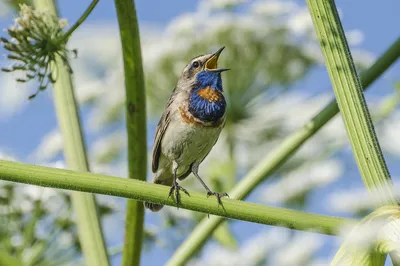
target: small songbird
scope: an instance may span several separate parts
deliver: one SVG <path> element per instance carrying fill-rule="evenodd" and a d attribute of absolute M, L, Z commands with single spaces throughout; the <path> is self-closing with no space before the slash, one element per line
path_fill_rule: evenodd
<path fill-rule="evenodd" d="M 225 124 L 226 103 L 223 92 L 221 73 L 229 68 L 217 68 L 217 61 L 224 47 L 214 53 L 198 56 L 190 61 L 184 69 L 173 92 L 168 101 L 157 127 L 153 150 L 152 165 L 152 170 L 155 175 L 153 183 L 171 186 L 169 197 L 175 192 L 175 202 L 179 208 L 179 189 L 188 194 L 185 189 L 178 184 L 177 180 L 183 180 L 192 173 L 197 178 L 207 191 L 207 196 L 215 195 L 220 205 L 222 196 L 228 196 L 228 193 L 219 193 L 211 191 L 198 174 L 199 166 L 209 153 L 217 141 L 221 131 Z M 164 205 L 146 202 L 144 206 L 152 211 L 159 211 Z"/>

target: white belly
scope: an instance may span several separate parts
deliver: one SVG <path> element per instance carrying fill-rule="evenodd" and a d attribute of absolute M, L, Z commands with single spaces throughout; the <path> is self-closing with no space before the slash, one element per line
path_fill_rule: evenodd
<path fill-rule="evenodd" d="M 194 125 L 186 123 L 180 119 L 178 120 L 171 121 L 162 139 L 161 151 L 164 158 L 161 159 L 160 166 L 169 168 L 172 173 L 172 161 L 175 160 L 178 164 L 179 167 L 177 172 L 178 176 L 185 173 L 193 162 L 201 162 L 210 151 L 215 143 L 219 135 L 222 128 L 218 127 L 217 128 L 211 127 L 197 127 Z"/>

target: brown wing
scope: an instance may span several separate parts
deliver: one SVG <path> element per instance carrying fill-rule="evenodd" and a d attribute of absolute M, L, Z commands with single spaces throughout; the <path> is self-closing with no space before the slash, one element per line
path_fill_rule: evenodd
<path fill-rule="evenodd" d="M 152 169 L 153 173 L 154 173 L 158 170 L 159 160 L 161 152 L 161 142 L 165 132 L 169 124 L 170 120 L 170 112 L 171 112 L 170 108 L 171 104 L 175 98 L 176 94 L 176 92 L 175 94 L 176 89 L 174 89 L 168 101 L 163 114 L 161 117 L 159 122 L 157 126 L 154 143 L 152 161 Z"/>

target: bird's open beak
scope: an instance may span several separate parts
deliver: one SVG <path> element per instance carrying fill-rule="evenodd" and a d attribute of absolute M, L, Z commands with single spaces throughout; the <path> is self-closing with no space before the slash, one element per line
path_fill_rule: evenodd
<path fill-rule="evenodd" d="M 229 70 L 228 68 L 217 68 L 217 64 L 219 56 L 225 47 L 221 47 L 220 49 L 213 54 L 211 56 L 206 62 L 205 65 L 205 69 L 209 71 L 221 72 Z"/>

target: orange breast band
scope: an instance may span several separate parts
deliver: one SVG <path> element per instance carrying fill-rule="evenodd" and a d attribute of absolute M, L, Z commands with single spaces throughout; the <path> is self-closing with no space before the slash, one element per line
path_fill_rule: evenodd
<path fill-rule="evenodd" d="M 181 107 L 180 106 L 179 110 L 182 120 L 188 124 L 192 124 L 196 126 L 201 126 L 201 124 L 197 122 L 193 116 L 188 111 Z"/>
<path fill-rule="evenodd" d="M 222 94 L 218 91 L 215 89 L 209 88 L 211 87 L 208 87 L 201 89 L 196 93 L 204 99 L 208 100 L 210 102 L 216 102 L 222 99 Z"/>
<path fill-rule="evenodd" d="M 181 106 L 179 109 L 180 115 L 183 121 L 188 124 L 191 124 L 197 127 L 217 127 L 221 125 L 221 124 L 225 122 L 225 119 L 220 119 L 217 121 L 208 123 L 200 121 L 197 120 L 189 111 L 185 110 L 185 108 Z"/>

